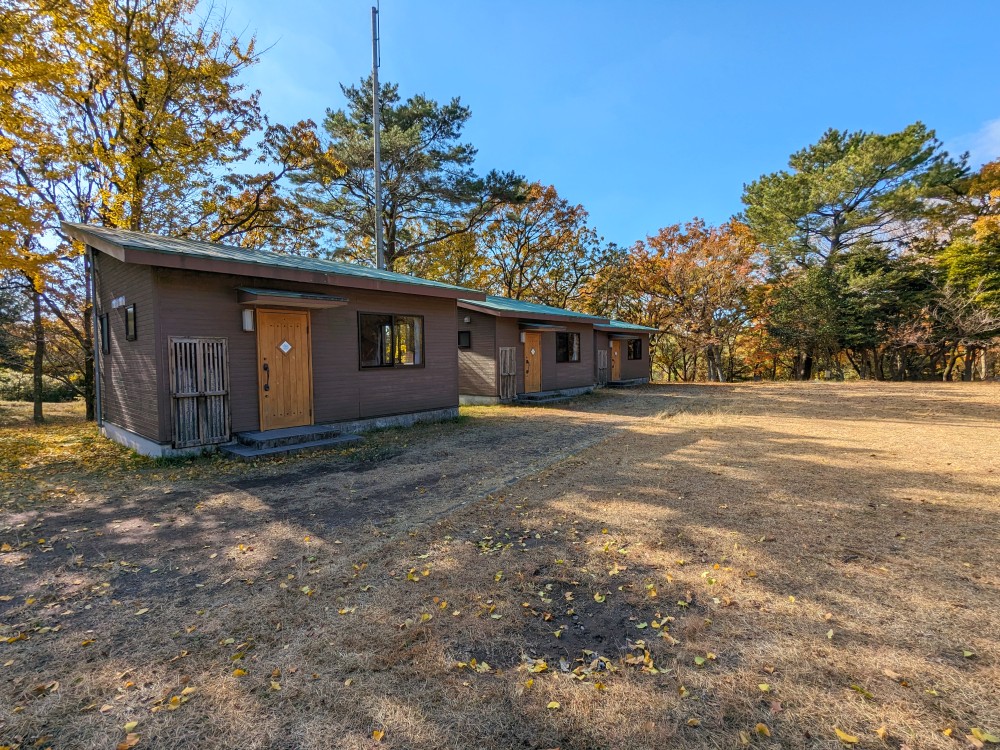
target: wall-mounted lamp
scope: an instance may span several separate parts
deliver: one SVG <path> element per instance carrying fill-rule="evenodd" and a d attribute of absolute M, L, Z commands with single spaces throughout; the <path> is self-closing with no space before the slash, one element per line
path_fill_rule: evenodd
<path fill-rule="evenodd" d="M 520 343 L 525 343 L 525 333 L 526 332 L 522 331 L 520 333 Z"/>
<path fill-rule="evenodd" d="M 242 330 L 246 332 L 254 332 L 254 310 L 251 308 L 246 308 L 242 310 Z"/>
<path fill-rule="evenodd" d="M 464 319 L 464 323 L 469 324 L 467 323 L 471 323 L 471 316 L 465 316 Z"/>

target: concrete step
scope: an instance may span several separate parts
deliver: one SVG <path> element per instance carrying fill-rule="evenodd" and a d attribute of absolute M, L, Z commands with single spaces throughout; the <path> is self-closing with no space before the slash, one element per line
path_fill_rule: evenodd
<path fill-rule="evenodd" d="M 521 403 L 550 403 L 568 400 L 593 391 L 594 386 L 583 386 L 576 387 L 518 394 L 516 400 Z"/>
<path fill-rule="evenodd" d="M 237 460 L 247 461 L 326 449 L 331 448 L 340 448 L 362 440 L 359 435 L 338 433 L 334 436 L 308 441 L 284 444 L 266 447 L 249 445 L 242 443 L 229 444 L 221 447 L 221 453 Z"/>
<path fill-rule="evenodd" d="M 539 405 L 569 401 L 575 397 L 574 395 L 568 395 L 557 393 L 548 393 L 544 395 L 534 394 L 519 394 L 515 402 L 524 405 Z"/>
<path fill-rule="evenodd" d="M 329 438 L 335 437 L 341 434 L 341 430 L 335 426 L 319 425 L 304 426 L 276 429 L 264 431 L 249 431 L 235 434 L 237 442 L 253 448 L 267 448 L 287 446 L 303 443 L 308 443 Z"/>
<path fill-rule="evenodd" d="M 648 378 L 636 378 L 626 380 L 608 381 L 606 385 L 610 388 L 628 388 L 648 384 Z"/>

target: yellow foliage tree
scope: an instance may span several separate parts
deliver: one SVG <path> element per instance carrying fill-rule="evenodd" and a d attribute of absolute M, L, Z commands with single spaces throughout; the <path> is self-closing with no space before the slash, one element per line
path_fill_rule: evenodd
<path fill-rule="evenodd" d="M 246 90 L 239 75 L 258 60 L 254 38 L 242 40 L 229 34 L 219 13 L 198 14 L 197 0 L 78 0 L 61 4 L 43 0 L 0 0 L 0 217 L 0 272 L 22 273 L 31 280 L 50 314 L 64 323 L 87 355 L 83 391 L 90 405 L 93 389 L 90 298 L 47 294 L 45 284 L 65 278 L 69 288 L 89 289 L 78 281 L 86 273 L 80 252 L 60 232 L 61 221 L 74 221 L 135 230 L 194 236 L 237 244 L 260 244 L 281 236 L 284 249 L 300 249 L 289 237 L 311 246 L 319 226 L 279 190 L 279 183 L 291 172 L 309 167 L 319 144 L 301 135 L 312 131 L 311 122 L 288 128 L 269 125 L 259 110 L 258 92 Z M 234 165 L 250 161 L 257 153 L 259 169 L 251 174 L 229 174 Z M 63 310 L 65 299 L 78 310 Z"/>

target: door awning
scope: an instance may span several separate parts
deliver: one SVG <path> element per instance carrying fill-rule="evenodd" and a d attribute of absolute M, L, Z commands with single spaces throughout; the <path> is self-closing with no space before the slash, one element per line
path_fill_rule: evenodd
<path fill-rule="evenodd" d="M 275 305 L 285 307 L 312 308 L 329 308 L 342 306 L 347 304 L 349 300 L 345 297 L 307 292 L 295 292 L 282 290 L 240 287 L 237 290 L 239 303 L 246 306 L 260 306 Z"/>
<path fill-rule="evenodd" d="M 563 325 L 553 324 L 545 324 L 520 321 L 519 326 L 521 331 L 535 331 L 542 332 L 553 331 L 558 332 L 567 330 L 567 327 Z"/>

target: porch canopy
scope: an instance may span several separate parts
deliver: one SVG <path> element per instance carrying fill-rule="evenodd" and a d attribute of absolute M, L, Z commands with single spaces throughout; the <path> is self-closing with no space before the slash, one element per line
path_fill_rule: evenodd
<path fill-rule="evenodd" d="M 244 306 L 253 307 L 260 305 L 318 309 L 330 308 L 344 306 L 349 302 L 348 298 L 339 296 L 314 293 L 284 291 L 286 290 L 239 287 L 237 289 L 239 303 Z"/>

